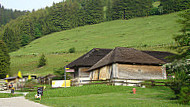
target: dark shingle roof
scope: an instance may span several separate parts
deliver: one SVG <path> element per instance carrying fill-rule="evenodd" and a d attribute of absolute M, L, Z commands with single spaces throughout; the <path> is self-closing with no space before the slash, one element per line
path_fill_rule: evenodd
<path fill-rule="evenodd" d="M 18 76 L 14 76 L 16 77 L 12 77 L 4 78 L 4 80 L 12 80 L 18 78 Z"/>
<path fill-rule="evenodd" d="M 150 55 L 144 52 L 131 48 L 119 47 L 117 47 L 114 49 L 108 54 L 94 65 L 93 65 L 88 71 L 96 69 L 104 66 L 107 65 L 114 63 L 122 63 L 135 64 L 133 63 L 140 64 L 147 64 L 156 65 L 163 64 L 167 63 Z"/>
<path fill-rule="evenodd" d="M 113 50 L 111 49 L 107 49 L 95 48 L 93 49 L 87 53 L 75 60 L 66 66 L 67 67 L 71 68 L 76 67 L 90 67 L 94 65 L 96 63 L 111 51 Z"/>
<path fill-rule="evenodd" d="M 170 57 L 177 55 L 169 52 L 157 51 L 141 51 L 144 52 L 156 58 L 168 63 L 173 61 Z"/>

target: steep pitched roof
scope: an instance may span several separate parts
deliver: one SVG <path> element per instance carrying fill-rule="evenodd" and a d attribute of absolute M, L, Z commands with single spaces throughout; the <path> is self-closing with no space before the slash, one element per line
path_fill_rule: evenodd
<path fill-rule="evenodd" d="M 169 52 L 157 51 L 141 51 L 144 52 L 156 58 L 168 63 L 174 61 L 169 57 L 177 55 Z"/>
<path fill-rule="evenodd" d="M 89 71 L 102 67 L 106 65 L 108 65 L 114 63 L 122 63 L 135 64 L 133 63 L 140 64 L 147 64 L 156 65 L 163 64 L 167 63 L 150 55 L 144 52 L 131 48 L 119 47 L 117 47 L 114 49 L 108 54 L 99 61 L 88 70 Z"/>
<path fill-rule="evenodd" d="M 93 49 L 87 53 L 75 60 L 66 66 L 67 67 L 71 68 L 76 67 L 90 67 L 94 65 L 96 63 L 111 51 L 113 50 L 111 49 L 107 49 L 95 48 Z"/>

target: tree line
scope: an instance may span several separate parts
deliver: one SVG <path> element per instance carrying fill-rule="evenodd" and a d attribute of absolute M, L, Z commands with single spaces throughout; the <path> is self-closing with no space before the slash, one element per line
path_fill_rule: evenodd
<path fill-rule="evenodd" d="M 155 15 L 156 13 L 151 11 L 156 11 L 152 5 L 153 2 L 158 0 L 66 0 L 64 1 L 59 3 L 53 4 L 53 6 L 42 9 L 36 11 L 28 12 L 24 15 L 14 20 L 12 20 L 7 24 L 6 25 L 1 27 L 0 32 L 0 39 L 1 39 L 5 42 L 9 49 L 9 52 L 14 51 L 36 39 L 53 32 L 57 32 L 59 31 L 66 30 L 81 26 L 88 25 L 96 24 L 101 22 L 114 20 L 121 19 L 127 20 L 136 17 L 140 17 L 152 15 Z M 166 2 L 164 1 L 174 1 L 172 0 L 161 0 L 161 3 L 163 7 L 165 7 L 164 3 Z M 182 0 L 185 2 L 188 0 Z"/>
<path fill-rule="evenodd" d="M 15 10 L 14 11 L 11 9 L 5 9 L 4 6 L 3 7 L 0 3 L 0 26 L 3 25 L 4 25 L 10 21 L 10 20 L 15 19 L 20 16 L 25 14 L 26 12 L 27 11 L 23 11 Z"/>

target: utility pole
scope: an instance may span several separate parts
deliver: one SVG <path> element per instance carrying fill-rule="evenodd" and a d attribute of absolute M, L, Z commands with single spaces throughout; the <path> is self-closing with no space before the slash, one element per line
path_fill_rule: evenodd
<path fill-rule="evenodd" d="M 64 72 L 65 82 L 65 89 L 66 87 L 66 65 L 64 68 Z"/>

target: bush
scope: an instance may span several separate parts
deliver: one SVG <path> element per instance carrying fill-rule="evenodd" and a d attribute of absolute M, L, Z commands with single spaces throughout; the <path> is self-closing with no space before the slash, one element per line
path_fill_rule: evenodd
<path fill-rule="evenodd" d="M 186 86 L 189 86 L 190 84 L 190 73 L 189 68 L 190 70 L 190 65 L 188 60 L 182 60 L 177 62 L 176 62 L 172 64 L 170 68 L 173 73 L 175 74 L 175 78 L 171 80 L 168 84 L 168 85 L 174 92 L 176 96 L 176 99 L 180 99 L 178 100 L 182 103 L 187 103 L 185 104 L 189 103 L 190 99 L 189 97 L 190 95 L 190 88 Z"/>
<path fill-rule="evenodd" d="M 159 15 L 160 14 L 159 9 L 158 7 L 155 7 L 150 10 L 150 15 Z"/>
<path fill-rule="evenodd" d="M 42 54 L 39 60 L 38 68 L 39 67 L 41 67 L 46 65 L 46 59 L 44 54 Z"/>
<path fill-rule="evenodd" d="M 75 53 L 75 47 L 71 47 L 73 48 L 70 48 L 68 52 L 71 53 Z"/>
<path fill-rule="evenodd" d="M 186 104 L 190 103 L 190 87 L 184 86 L 186 87 L 182 87 L 180 92 L 179 97 L 180 98 L 179 101 L 184 104 Z"/>

